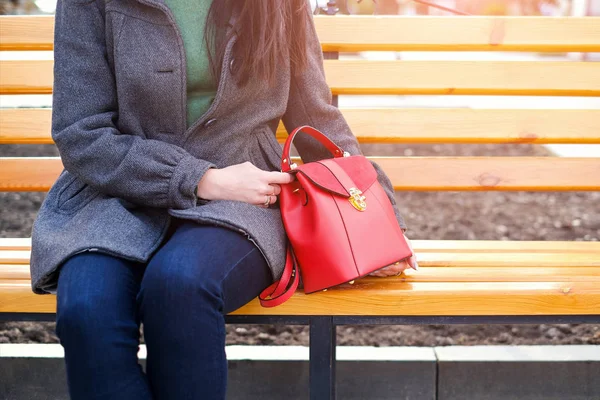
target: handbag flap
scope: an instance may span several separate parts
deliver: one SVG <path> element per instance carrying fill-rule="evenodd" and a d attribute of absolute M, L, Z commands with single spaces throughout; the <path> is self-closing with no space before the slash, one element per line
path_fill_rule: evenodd
<path fill-rule="evenodd" d="M 296 167 L 295 171 L 301 173 L 316 185 L 327 191 L 346 197 L 350 196 L 349 188 L 354 187 L 363 192 L 367 190 L 377 179 L 377 172 L 369 160 L 364 155 L 354 155 L 354 156 L 331 158 L 303 164 Z M 344 173 L 347 176 L 337 176 Z"/>

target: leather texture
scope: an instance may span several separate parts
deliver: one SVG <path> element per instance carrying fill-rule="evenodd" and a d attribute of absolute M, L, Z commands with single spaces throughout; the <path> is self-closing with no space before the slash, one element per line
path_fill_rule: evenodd
<path fill-rule="evenodd" d="M 262 292 L 259 297 L 262 307 L 272 307 L 282 304 L 291 297 L 297 288 L 301 276 L 305 294 L 323 290 L 364 276 L 376 270 L 412 256 L 412 252 L 396 219 L 392 204 L 377 179 L 377 171 L 364 155 L 343 156 L 344 152 L 324 134 L 311 126 L 300 126 L 289 135 L 283 148 L 281 171 L 297 175 L 292 183 L 281 186 L 280 206 L 283 223 L 289 240 L 283 276 Z M 289 157 L 291 143 L 299 132 L 311 135 L 327 148 L 334 157 L 292 166 Z M 357 199 L 358 206 L 353 205 L 352 199 Z"/>

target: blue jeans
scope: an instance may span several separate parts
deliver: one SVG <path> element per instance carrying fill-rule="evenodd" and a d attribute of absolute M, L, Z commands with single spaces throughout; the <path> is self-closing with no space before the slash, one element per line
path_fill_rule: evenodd
<path fill-rule="evenodd" d="M 172 226 L 163 243 L 146 264 L 127 260 L 102 253 L 88 252 L 76 254 L 65 261 L 60 268 L 57 293 L 56 333 L 64 349 L 68 388 L 72 400 L 113 399 L 146 400 L 224 399 L 227 385 L 227 362 L 225 352 L 225 328 L 224 315 L 242 306 L 254 298 L 272 282 L 272 276 L 265 260 L 256 246 L 241 233 L 225 228 L 173 218 Z M 140 323 L 143 323 L 147 353 L 145 373 L 138 361 Z"/>

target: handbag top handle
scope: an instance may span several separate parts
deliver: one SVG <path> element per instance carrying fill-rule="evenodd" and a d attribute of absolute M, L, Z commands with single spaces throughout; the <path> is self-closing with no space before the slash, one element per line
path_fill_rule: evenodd
<path fill-rule="evenodd" d="M 281 167 L 281 172 L 289 172 L 292 168 L 289 154 L 291 145 L 296 135 L 301 131 L 308 134 L 316 139 L 328 149 L 334 157 L 343 157 L 344 151 L 321 132 L 310 126 L 305 125 L 296 128 L 288 137 L 283 148 Z"/>

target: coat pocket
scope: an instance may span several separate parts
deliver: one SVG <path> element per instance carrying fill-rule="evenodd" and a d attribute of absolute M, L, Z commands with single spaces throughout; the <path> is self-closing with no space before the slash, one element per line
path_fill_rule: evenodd
<path fill-rule="evenodd" d="M 69 214 L 76 212 L 87 204 L 100 193 L 89 185 L 77 177 L 67 172 L 68 180 L 60 188 L 57 194 L 55 206 L 55 210 L 60 213 Z"/>

